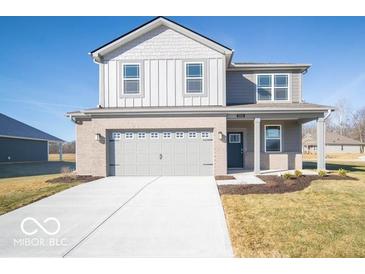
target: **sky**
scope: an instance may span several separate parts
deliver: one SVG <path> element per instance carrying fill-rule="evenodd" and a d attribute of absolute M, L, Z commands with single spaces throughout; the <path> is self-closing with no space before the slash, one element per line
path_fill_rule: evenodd
<path fill-rule="evenodd" d="M 0 112 L 68 141 L 75 140 L 75 128 L 73 123 L 65 116 L 66 112 L 95 107 L 98 103 L 98 68 L 87 53 L 92 50 L 144 23 L 154 17 L 0 17 Z M 345 101 L 355 109 L 365 106 L 365 17 L 168 17 L 173 20 L 229 47 L 234 49 L 233 62 L 278 62 L 307 63 L 313 65 L 303 79 L 303 97 L 305 101 L 320 104 L 333 105 L 340 101 Z"/>

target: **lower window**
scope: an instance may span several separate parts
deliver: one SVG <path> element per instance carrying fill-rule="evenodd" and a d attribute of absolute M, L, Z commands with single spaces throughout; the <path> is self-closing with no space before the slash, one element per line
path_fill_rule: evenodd
<path fill-rule="evenodd" d="M 281 126 L 279 125 L 266 125 L 265 128 L 265 152 L 281 152 L 282 147 L 281 149 L 282 144 L 281 137 L 282 133 L 281 132 Z"/>

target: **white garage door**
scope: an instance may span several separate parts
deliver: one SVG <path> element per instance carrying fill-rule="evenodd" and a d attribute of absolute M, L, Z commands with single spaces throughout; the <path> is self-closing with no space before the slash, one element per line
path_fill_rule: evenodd
<path fill-rule="evenodd" d="M 188 130 L 168 130 L 160 131 L 146 130 L 132 131 L 114 130 L 109 133 L 109 175 L 113 176 L 128 175 L 136 175 L 140 176 L 145 175 L 213 175 L 213 151 L 212 130 L 200 130 L 190 129 Z"/>

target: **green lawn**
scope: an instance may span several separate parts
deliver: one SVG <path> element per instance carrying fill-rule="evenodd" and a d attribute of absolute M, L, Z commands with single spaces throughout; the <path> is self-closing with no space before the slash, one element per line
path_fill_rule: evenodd
<path fill-rule="evenodd" d="M 223 203 L 235 254 L 238 257 L 365 257 L 365 163 L 337 163 L 333 162 L 326 168 L 333 169 L 343 168 L 351 171 L 348 175 L 359 178 L 359 181 L 347 180 L 336 181 L 326 180 L 313 181 L 311 186 L 301 191 L 291 193 L 279 194 L 226 195 L 221 196 Z M 315 167 L 314 163 L 306 163 L 307 167 Z"/>
<path fill-rule="evenodd" d="M 55 175 L 49 175 L 35 176 L 12 178 L 0 179 L 0 215 L 33 202 L 54 194 L 61 191 L 74 186 L 79 183 L 49 183 L 45 182 L 46 180 L 58 177 L 62 174 L 57 174 Z"/>

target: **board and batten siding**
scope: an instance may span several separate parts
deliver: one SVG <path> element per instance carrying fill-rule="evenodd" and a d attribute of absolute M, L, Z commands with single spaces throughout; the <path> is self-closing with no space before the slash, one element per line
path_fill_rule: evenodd
<path fill-rule="evenodd" d="M 245 104 L 256 103 L 256 80 L 257 74 L 264 74 L 265 72 L 256 73 L 252 72 L 231 71 L 227 71 L 226 78 L 227 99 L 227 104 Z M 302 89 L 301 85 L 302 74 L 295 72 L 281 72 L 289 74 L 289 101 L 294 103 L 298 103 L 302 101 L 301 89 Z M 269 74 L 272 72 L 267 72 Z"/>
<path fill-rule="evenodd" d="M 198 42 L 164 26 L 161 26 L 141 36 L 106 55 L 102 64 L 100 64 L 99 75 L 100 79 L 99 94 L 99 104 L 104 107 L 141 107 L 192 106 L 225 105 L 225 74 L 226 68 L 224 55 Z M 140 96 L 126 96 L 122 94 L 121 86 L 122 84 L 121 72 L 122 64 L 128 62 L 141 64 L 141 83 L 142 91 Z M 185 94 L 185 86 L 184 71 L 186 62 L 204 62 L 204 94 L 200 95 L 189 95 Z"/>

